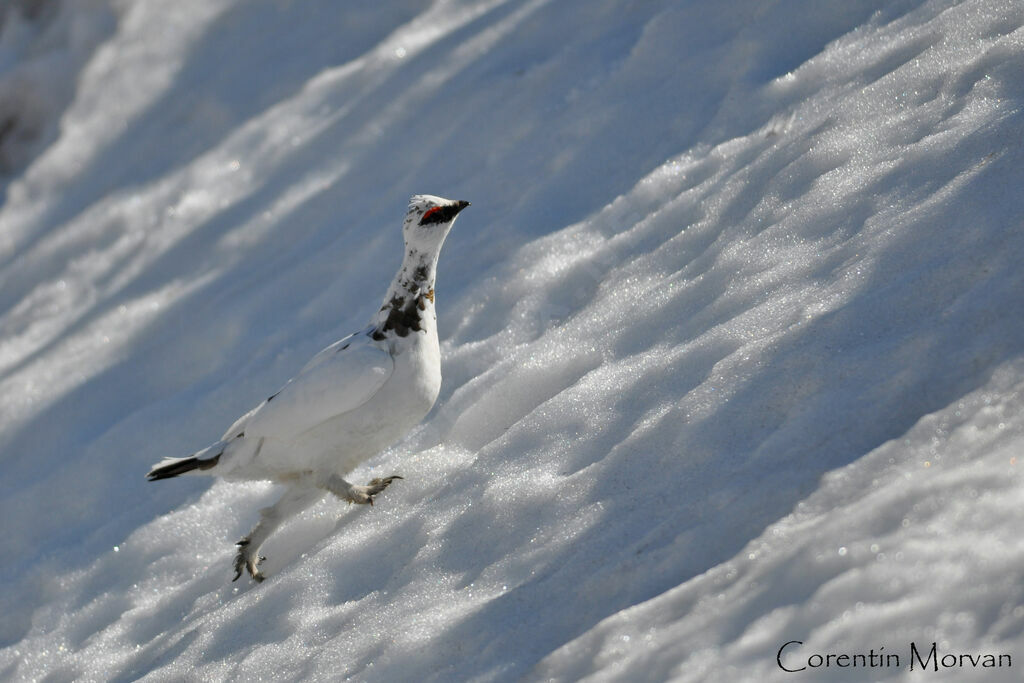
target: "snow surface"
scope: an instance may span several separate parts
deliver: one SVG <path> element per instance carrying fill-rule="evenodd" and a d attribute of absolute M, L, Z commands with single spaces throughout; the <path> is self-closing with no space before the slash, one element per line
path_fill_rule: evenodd
<path fill-rule="evenodd" d="M 1011 653 L 1014 669 L 931 673 L 935 680 L 1018 680 L 1024 661 L 1024 539 L 1020 532 L 1024 427 L 1024 5 L 1015 0 L 846 2 L 552 0 L 409 0 L 381 3 L 252 0 L 63 2 L 32 16 L 33 2 L 7 3 L 0 39 L 0 110 L 31 130 L 12 149 L 0 218 L 0 679 L 7 680 L 742 680 L 922 680 L 904 667 L 785 674 L 774 659 L 784 641 L 804 641 L 803 652 L 905 651 L 911 641 L 948 652 Z M 403 476 L 370 510 L 324 501 L 268 541 L 265 584 L 230 583 L 233 546 L 277 493 L 272 486 L 185 478 L 151 485 L 142 478 L 152 462 L 201 448 L 298 370 L 317 350 L 368 321 L 400 260 L 400 221 L 408 196 L 419 191 L 472 200 L 442 253 L 437 290 L 445 382 L 435 411 L 406 439 L 353 473 L 355 482 L 394 472 Z M 11 97 L 17 81 L 46 96 Z"/>

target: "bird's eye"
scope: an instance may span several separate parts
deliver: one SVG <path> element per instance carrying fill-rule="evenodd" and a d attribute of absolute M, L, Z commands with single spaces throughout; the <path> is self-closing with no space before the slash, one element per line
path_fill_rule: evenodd
<path fill-rule="evenodd" d="M 444 213 L 441 206 L 435 206 L 425 212 L 420 221 L 420 225 L 424 225 L 437 222 L 440 222 L 444 220 Z"/>

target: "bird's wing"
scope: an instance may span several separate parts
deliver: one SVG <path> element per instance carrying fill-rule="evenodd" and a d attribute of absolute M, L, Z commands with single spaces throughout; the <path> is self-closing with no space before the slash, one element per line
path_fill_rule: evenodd
<path fill-rule="evenodd" d="M 303 433 L 330 419 L 356 409 L 376 394 L 393 372 L 394 363 L 389 352 L 363 331 L 342 339 L 321 351 L 293 378 L 282 389 L 235 423 L 225 437 L 230 438 L 244 432 L 247 437 L 289 438 Z"/>

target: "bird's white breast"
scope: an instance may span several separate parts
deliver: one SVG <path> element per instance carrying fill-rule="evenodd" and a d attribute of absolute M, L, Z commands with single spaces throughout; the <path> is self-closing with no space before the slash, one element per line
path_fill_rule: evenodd
<path fill-rule="evenodd" d="M 427 329 L 389 342 L 393 352 L 394 369 L 389 378 L 369 400 L 355 409 L 327 420 L 301 434 L 287 438 L 276 438 L 272 435 L 265 436 L 246 469 L 249 475 L 258 470 L 270 479 L 286 479 L 297 473 L 310 472 L 344 474 L 404 436 L 427 415 L 437 398 L 441 386 L 440 356 L 436 330 L 432 325 Z"/>

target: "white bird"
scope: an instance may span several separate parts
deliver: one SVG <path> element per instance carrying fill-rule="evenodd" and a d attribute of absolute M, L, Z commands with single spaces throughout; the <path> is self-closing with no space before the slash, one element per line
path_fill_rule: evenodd
<path fill-rule="evenodd" d="M 439 393 L 441 377 L 434 297 L 435 274 L 440 249 L 457 216 L 470 203 L 426 195 L 412 196 L 403 224 L 404 258 L 380 308 L 367 327 L 336 342 L 319 352 L 279 391 L 236 421 L 218 442 L 185 458 L 168 458 L 155 465 L 147 475 L 150 482 L 189 473 L 216 475 L 228 480 L 270 480 L 288 487 L 275 504 L 260 511 L 260 521 L 240 543 L 234 566 L 236 581 L 245 568 L 255 581 L 262 581 L 260 546 L 288 518 L 315 503 L 329 492 L 351 503 L 368 504 L 398 476 L 374 479 L 365 486 L 353 485 L 343 478 L 349 471 L 401 438 L 430 411 Z"/>

